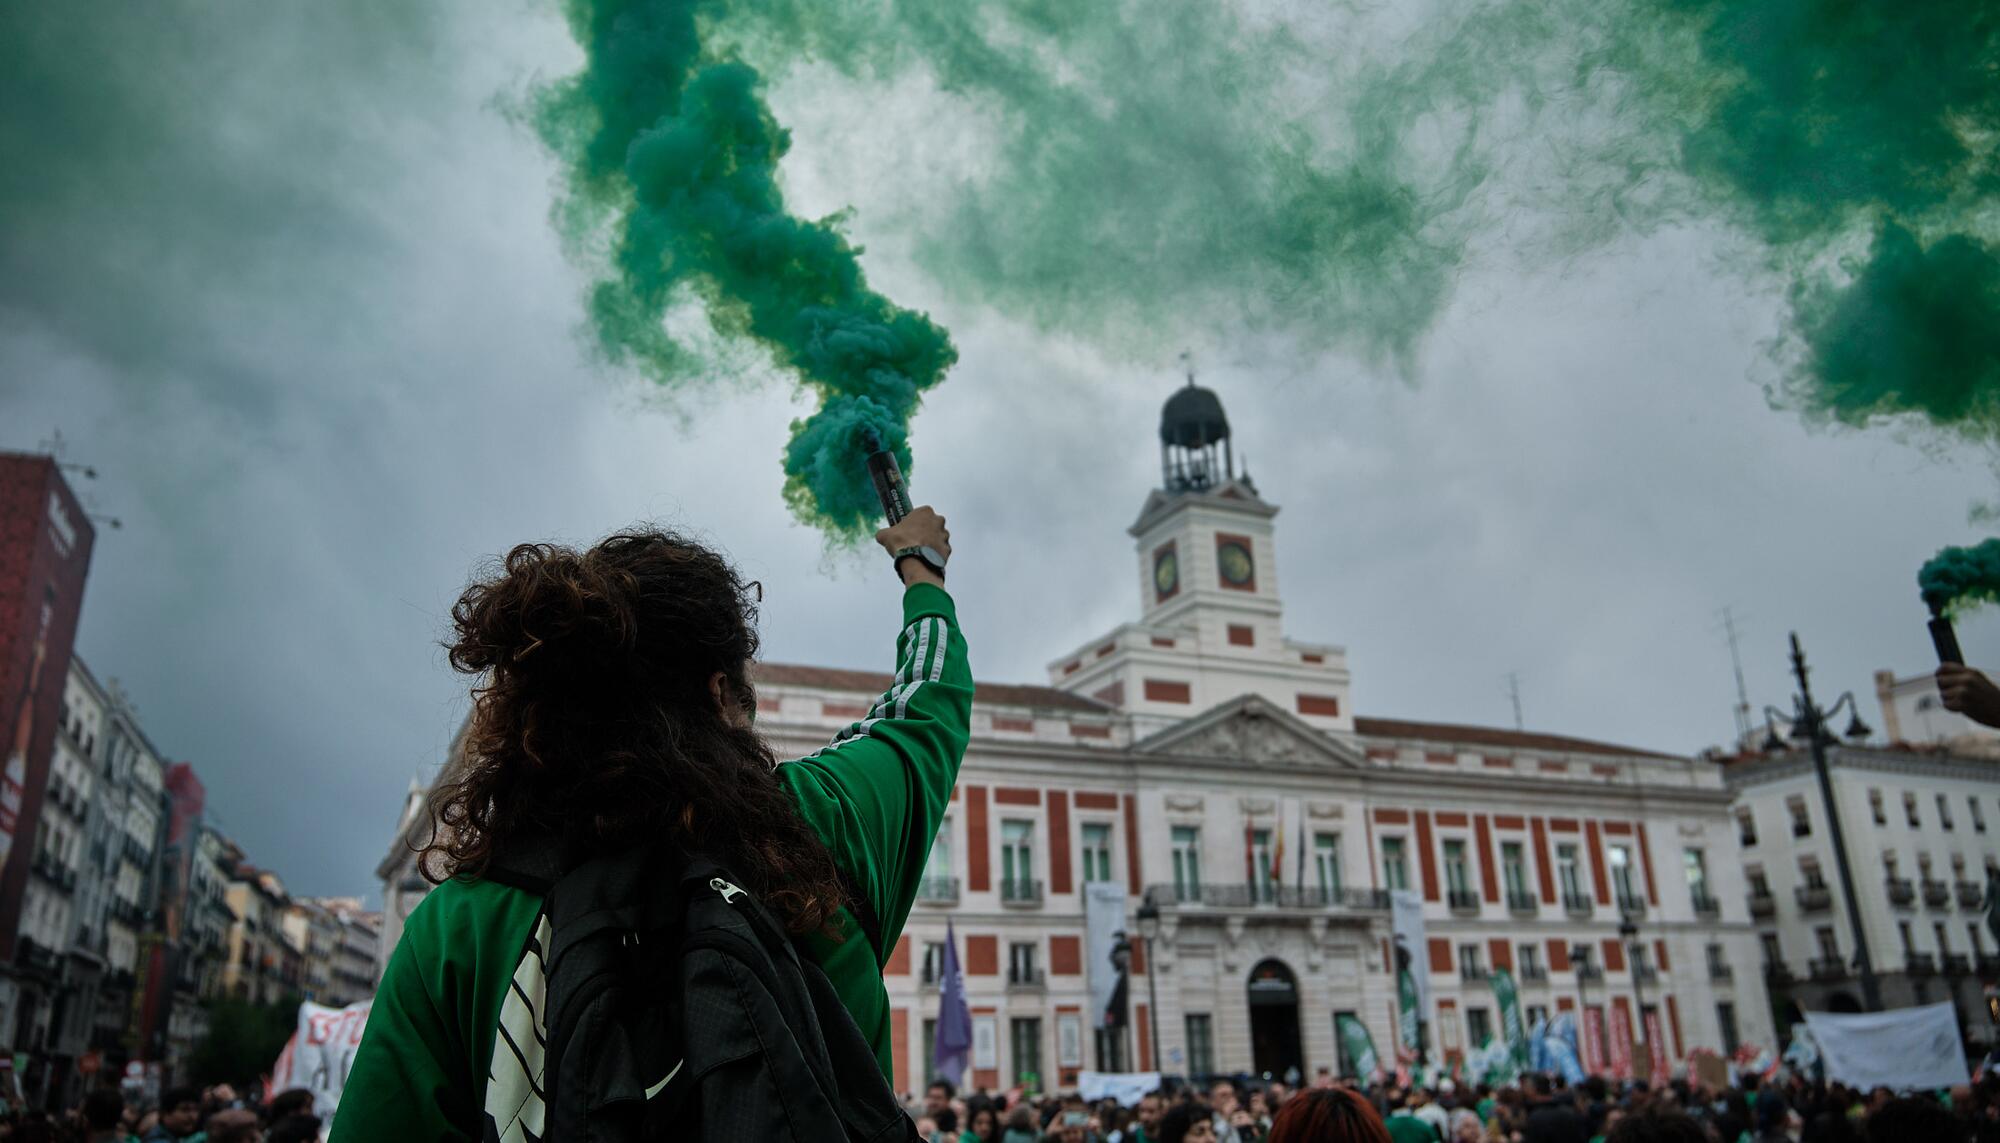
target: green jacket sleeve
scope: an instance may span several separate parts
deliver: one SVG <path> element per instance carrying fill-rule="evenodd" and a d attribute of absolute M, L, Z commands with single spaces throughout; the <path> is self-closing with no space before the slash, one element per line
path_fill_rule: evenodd
<path fill-rule="evenodd" d="M 781 767 L 781 774 L 794 791 L 803 814 L 868 899 L 882 926 L 883 950 L 893 948 L 910 911 L 968 741 L 973 686 L 966 649 L 950 596 L 939 587 L 918 583 L 904 593 L 904 626 L 897 640 L 897 669 L 891 686 L 864 717 L 844 728 L 825 748 Z"/>
<path fill-rule="evenodd" d="M 429 987 L 423 962 L 434 949 L 424 906 L 418 906 L 386 967 L 337 1109 L 330 1137 L 332 1143 L 362 1143 L 369 1140 L 418 1139 L 469 1143 L 476 1138 L 480 1121 L 469 1057 L 472 1050 Z"/>

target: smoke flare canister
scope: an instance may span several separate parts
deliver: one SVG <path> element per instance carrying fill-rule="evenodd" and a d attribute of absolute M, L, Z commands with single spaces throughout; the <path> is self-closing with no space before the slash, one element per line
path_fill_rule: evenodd
<path fill-rule="evenodd" d="M 894 525 L 906 517 L 911 510 L 907 485 L 902 475 L 894 454 L 884 447 L 874 430 L 863 430 L 863 444 L 867 454 L 867 467 L 889 524 Z"/>
<path fill-rule="evenodd" d="M 1928 624 L 1929 630 L 1940 664 L 1964 664 L 1964 657 L 1956 639 L 1953 623 L 1939 609 L 1933 608 L 1933 615 Z"/>

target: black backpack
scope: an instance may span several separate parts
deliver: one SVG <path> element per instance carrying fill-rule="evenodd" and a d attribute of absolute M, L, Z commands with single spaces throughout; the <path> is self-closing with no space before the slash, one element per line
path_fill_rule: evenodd
<path fill-rule="evenodd" d="M 908 1141 L 919 1137 L 877 1064 L 874 1052 L 817 963 L 787 938 L 780 923 L 723 868 L 706 858 L 650 849 L 568 865 L 547 850 L 523 852 L 488 877 L 544 896 L 546 949 L 532 935 L 523 956 L 540 956 L 546 981 L 544 1071 L 534 1091 L 543 1115 L 525 1117 L 513 1132 L 487 1121 L 486 1136 L 582 1143 L 676 1140 Z M 849 887 L 850 904 L 879 958 L 879 926 Z"/>

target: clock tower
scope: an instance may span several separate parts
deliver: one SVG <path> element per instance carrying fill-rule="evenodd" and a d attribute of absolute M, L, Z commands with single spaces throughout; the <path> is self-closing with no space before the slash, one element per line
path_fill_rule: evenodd
<path fill-rule="evenodd" d="M 1316 727 L 1344 731 L 1352 729 L 1344 648 L 1290 642 L 1283 636 L 1275 566 L 1274 523 L 1278 509 L 1263 498 L 1249 474 L 1234 460 L 1230 426 L 1218 396 L 1189 378 L 1164 404 L 1160 420 L 1161 485 L 1149 494 L 1128 533 L 1135 539 L 1142 618 L 1051 667 L 1055 683 L 1130 712 L 1140 736 L 1247 693 L 1257 693 Z"/>

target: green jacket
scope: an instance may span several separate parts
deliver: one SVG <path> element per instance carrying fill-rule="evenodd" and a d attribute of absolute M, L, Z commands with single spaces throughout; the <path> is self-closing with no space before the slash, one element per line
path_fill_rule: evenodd
<path fill-rule="evenodd" d="M 539 953 L 548 929 L 539 897 L 495 882 L 453 879 L 437 887 L 410 916 L 384 973 L 331 1130 L 335 1143 L 406 1139 L 469 1141 L 479 1139 L 488 1117 L 503 1142 L 542 1134 L 541 1064 L 543 980 Z M 871 904 L 881 925 L 884 951 L 894 949 L 907 919 L 967 743 L 973 684 L 952 600 L 942 589 L 921 583 L 906 590 L 894 683 L 865 718 L 850 725 L 819 751 L 781 766 L 780 777 L 797 798 L 800 811 Z M 880 965 L 851 915 L 843 909 L 837 921 L 847 940 L 808 937 L 805 942 L 869 1041 L 885 1075 L 892 1075 L 890 1013 Z"/>

